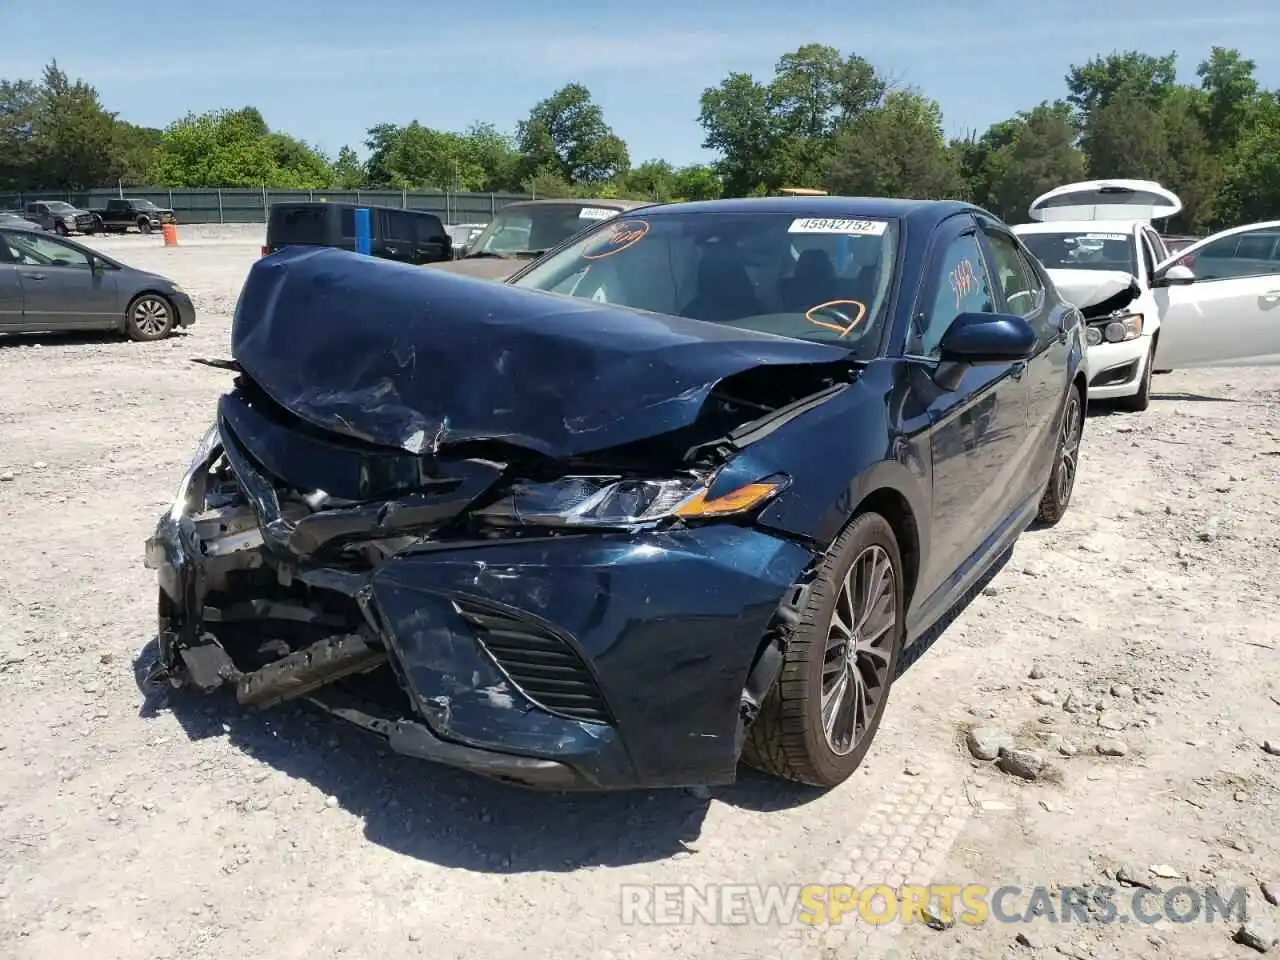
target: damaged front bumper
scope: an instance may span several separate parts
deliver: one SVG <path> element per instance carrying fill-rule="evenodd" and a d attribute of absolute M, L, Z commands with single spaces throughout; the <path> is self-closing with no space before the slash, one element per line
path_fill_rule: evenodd
<path fill-rule="evenodd" d="M 733 782 L 741 745 L 744 692 L 760 651 L 812 557 L 810 550 L 747 525 L 719 524 L 668 531 L 467 539 L 403 534 L 415 510 L 429 517 L 433 505 L 422 497 L 315 509 L 278 495 L 275 482 L 221 417 L 194 458 L 173 508 L 163 516 L 147 546 L 147 561 L 159 580 L 159 655 L 151 680 L 210 691 L 232 684 L 241 703 L 260 708 L 299 697 L 385 738 L 394 751 L 528 786 L 556 789 L 615 789 Z M 362 526 L 388 534 L 358 561 L 317 560 L 325 535 Z M 214 465 L 231 468 L 214 479 Z"/>

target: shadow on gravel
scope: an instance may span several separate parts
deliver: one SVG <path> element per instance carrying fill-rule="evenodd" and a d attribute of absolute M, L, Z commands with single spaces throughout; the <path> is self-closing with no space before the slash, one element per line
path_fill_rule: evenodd
<path fill-rule="evenodd" d="M 1241 401 L 1235 398 L 1211 396 L 1182 392 L 1174 393 L 1152 393 L 1150 398 L 1154 401 L 1175 401 L 1198 402 L 1233 403 Z"/>
<path fill-rule="evenodd" d="M 899 662 L 897 677 L 899 678 L 940 640 L 948 628 L 968 607 L 972 602 L 1005 568 L 1012 556 L 1013 551 L 1011 547 L 997 558 L 989 569 L 970 587 L 953 608 L 904 652 Z M 892 709 L 892 698 L 886 711 Z"/>
<path fill-rule="evenodd" d="M 398 853 L 444 866 L 496 873 L 572 870 L 590 866 L 614 866 L 657 861 L 696 847 L 709 803 L 684 790 L 608 792 L 603 794 L 534 792 L 391 753 L 377 738 L 299 703 L 260 712 L 241 709 L 229 688 L 207 697 L 193 690 L 145 689 L 145 675 L 157 652 L 154 639 L 139 654 L 132 665 L 143 700 L 139 715 L 148 719 L 170 710 L 191 741 L 227 736 L 233 746 L 281 772 L 310 783 L 341 807 L 363 819 L 366 839 Z M 713 796 L 725 804 L 762 814 L 800 807 L 823 796 L 824 790 L 782 781 L 742 766 L 736 784 L 712 789 Z M 973 585 L 952 613 L 903 655 L 899 676 L 934 645 L 950 624 L 1008 563 L 1009 550 Z M 838 789 L 856 790 L 856 780 Z"/>
<path fill-rule="evenodd" d="M 392 753 L 377 738 L 302 704 L 283 705 L 261 713 L 240 708 L 229 688 L 207 697 L 191 690 L 145 689 L 145 675 L 157 651 L 154 639 L 139 653 L 132 666 L 143 700 L 139 715 L 149 719 L 169 710 L 192 741 L 224 737 L 235 747 L 287 775 L 308 782 L 347 811 L 363 819 L 365 838 L 394 852 L 444 866 L 501 874 L 534 871 L 568 871 L 593 866 L 616 866 L 656 861 L 696 848 L 709 802 L 681 789 L 590 794 L 531 791 Z M 742 766 L 737 784 L 711 790 L 716 800 L 758 812 L 782 811 L 819 799 L 825 791 L 780 781 Z"/>
<path fill-rule="evenodd" d="M 47 346 L 119 345 L 123 347 L 149 347 L 151 343 L 135 343 L 122 334 L 114 331 L 104 330 L 78 331 L 29 333 L 11 333 L 0 335 L 0 348 Z M 166 340 L 178 340 L 190 335 L 185 329 L 175 329 Z"/>

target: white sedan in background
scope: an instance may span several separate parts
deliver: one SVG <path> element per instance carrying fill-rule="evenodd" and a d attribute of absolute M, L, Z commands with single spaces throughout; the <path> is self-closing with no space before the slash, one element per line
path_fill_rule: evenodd
<path fill-rule="evenodd" d="M 1170 253 L 1150 221 L 1175 215 L 1182 207 L 1178 197 L 1151 181 L 1087 181 L 1054 189 L 1032 203 L 1030 213 L 1035 222 L 1012 227 L 1024 246 L 1043 263 L 1062 296 L 1080 308 L 1088 325 L 1086 362 L 1090 399 L 1111 399 L 1124 408 L 1139 411 L 1149 406 L 1152 374 L 1190 366 L 1280 365 L 1280 220 L 1231 228 Z"/>

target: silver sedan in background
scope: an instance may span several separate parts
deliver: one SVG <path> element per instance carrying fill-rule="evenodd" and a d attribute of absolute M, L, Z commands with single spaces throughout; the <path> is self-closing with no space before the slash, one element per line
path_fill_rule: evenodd
<path fill-rule="evenodd" d="M 53 237 L 30 224 L 23 227 L 0 222 L 0 333 L 96 330 L 116 330 L 136 341 L 154 341 L 168 336 L 178 327 L 187 327 L 195 322 L 195 309 L 189 296 L 173 281 L 160 275 L 141 271 L 64 237 Z"/>

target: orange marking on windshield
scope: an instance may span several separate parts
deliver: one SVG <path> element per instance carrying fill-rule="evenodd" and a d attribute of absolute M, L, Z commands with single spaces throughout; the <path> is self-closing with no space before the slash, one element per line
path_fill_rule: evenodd
<path fill-rule="evenodd" d="M 976 273 L 973 263 L 967 259 L 960 261 L 950 273 L 949 278 L 956 300 L 956 308 L 959 309 L 965 297 L 975 288 L 977 280 Z"/>
<path fill-rule="evenodd" d="M 640 220 L 614 221 L 604 232 L 605 236 L 602 244 L 595 252 L 582 254 L 582 259 L 590 261 L 602 259 L 619 253 L 640 241 L 648 232 L 650 227 L 648 222 Z"/>
<path fill-rule="evenodd" d="M 836 331 L 841 337 L 846 336 L 850 333 L 864 320 L 867 310 L 864 303 L 854 300 L 832 300 L 811 307 L 805 313 L 805 319 L 809 322 L 822 327 Z M 853 306 L 857 308 L 857 316 L 846 325 L 842 325 L 814 318 L 814 313 L 823 309 L 838 306 Z"/>

